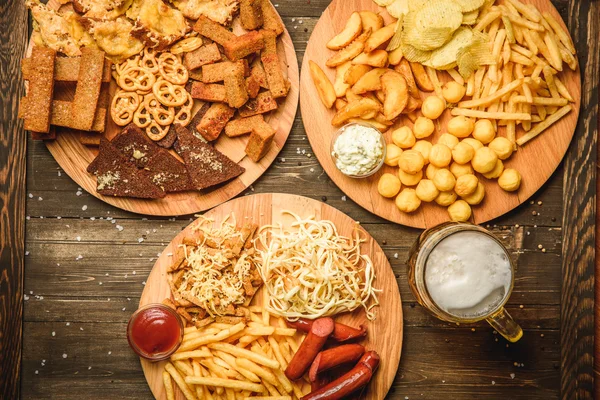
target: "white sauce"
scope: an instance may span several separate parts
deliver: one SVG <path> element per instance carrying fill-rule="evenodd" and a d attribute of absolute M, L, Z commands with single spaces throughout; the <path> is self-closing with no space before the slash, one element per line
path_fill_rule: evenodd
<path fill-rule="evenodd" d="M 477 317 L 484 316 L 495 310 L 505 297 L 510 287 L 512 275 L 511 265 L 504 250 L 496 241 L 484 234 L 471 231 L 463 231 L 451 235 L 439 242 L 430 254 L 426 263 L 425 276 L 425 282 L 429 293 L 434 302 L 443 310 L 458 317 Z"/>
<path fill-rule="evenodd" d="M 332 155 L 336 160 L 336 165 L 339 170 L 345 174 L 358 176 L 367 174 L 377 167 L 384 156 L 384 149 L 381 140 L 381 135 L 376 129 L 361 125 L 352 125 L 345 128 L 335 141 Z"/>

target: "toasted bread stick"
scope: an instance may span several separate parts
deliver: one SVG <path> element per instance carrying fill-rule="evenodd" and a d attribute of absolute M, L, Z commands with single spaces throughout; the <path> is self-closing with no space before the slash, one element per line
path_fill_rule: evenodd
<path fill-rule="evenodd" d="M 222 56 L 216 43 L 212 43 L 201 47 L 191 52 L 186 53 L 184 57 L 184 64 L 187 69 L 191 71 L 201 67 L 204 65 L 214 63 L 221 60 Z"/>
<path fill-rule="evenodd" d="M 226 125 L 225 130 L 225 134 L 229 137 L 236 137 L 251 133 L 253 129 L 254 129 L 265 120 L 261 114 L 254 116 L 246 118 L 239 118 L 231 121 Z"/>
<path fill-rule="evenodd" d="M 48 133 L 50 130 L 51 112 L 54 84 L 53 78 L 54 74 L 56 53 L 54 50 L 48 48 L 35 46 L 32 51 L 31 60 L 31 65 L 34 67 L 29 80 L 29 90 L 27 98 L 27 105 L 23 109 L 23 115 L 25 120 L 24 127 L 27 130 L 43 133 Z"/>
<path fill-rule="evenodd" d="M 254 30 L 260 28 L 263 24 L 263 15 L 262 6 L 263 0 L 240 0 L 240 17 L 241 23 L 243 28 L 247 30 Z"/>
<path fill-rule="evenodd" d="M 227 123 L 233 116 L 236 110 L 226 104 L 220 103 L 213 103 L 196 128 L 199 133 L 208 141 L 213 141 L 217 139 Z"/>
<path fill-rule="evenodd" d="M 245 150 L 246 154 L 255 162 L 257 162 L 265 156 L 269 150 L 275 136 L 276 132 L 268 123 L 263 121 L 257 125 L 259 126 L 254 127 Z"/>
<path fill-rule="evenodd" d="M 202 82 L 193 82 L 192 86 L 191 91 L 192 98 L 201 100 L 205 101 L 218 102 L 227 102 L 227 93 L 224 85 L 218 84 L 206 84 Z"/>
<path fill-rule="evenodd" d="M 100 93 L 104 63 L 104 52 L 89 48 L 82 48 L 82 53 L 78 78 L 74 99 L 72 103 L 72 127 L 80 130 L 91 131 L 93 124 Z"/>
<path fill-rule="evenodd" d="M 278 108 L 277 102 L 274 99 L 270 92 L 266 91 L 258 94 L 256 98 L 248 101 L 239 111 L 240 117 L 248 117 L 259 114 L 263 114 Z"/>
<path fill-rule="evenodd" d="M 261 60 L 265 71 L 269 89 L 274 98 L 279 98 L 284 97 L 287 95 L 289 88 L 288 82 L 284 77 L 279 57 L 277 51 L 277 47 L 276 43 L 277 37 L 272 31 L 265 30 L 263 33 L 265 47 L 261 54 Z"/>
<path fill-rule="evenodd" d="M 197 32 L 201 35 L 206 37 L 221 45 L 223 45 L 228 42 L 235 39 L 236 35 L 219 24 L 215 22 L 204 16 L 200 16 L 197 21 L 193 28 Z"/>
<path fill-rule="evenodd" d="M 78 80 L 78 76 L 80 64 L 80 57 L 57 57 L 55 61 L 54 78 L 55 81 L 68 82 L 75 82 Z M 32 65 L 30 57 L 22 60 L 21 68 L 24 80 L 29 80 L 32 72 Z M 111 79 L 111 63 L 107 60 L 105 60 L 102 76 L 102 83 L 108 83 Z"/>
<path fill-rule="evenodd" d="M 262 0 L 263 26 L 263 28 L 275 32 L 278 37 L 285 29 L 280 17 L 275 8 L 269 0 Z"/>
<path fill-rule="evenodd" d="M 263 49 L 265 45 L 262 32 L 256 31 L 251 31 L 243 35 L 237 36 L 224 44 L 223 43 L 224 52 L 228 59 L 236 61 L 245 57 L 253 53 L 255 53 Z"/>
<path fill-rule="evenodd" d="M 239 108 L 245 104 L 248 101 L 249 97 L 244 76 L 244 68 L 242 63 L 231 63 L 225 71 L 225 77 L 224 81 L 228 105 L 233 108 Z"/>

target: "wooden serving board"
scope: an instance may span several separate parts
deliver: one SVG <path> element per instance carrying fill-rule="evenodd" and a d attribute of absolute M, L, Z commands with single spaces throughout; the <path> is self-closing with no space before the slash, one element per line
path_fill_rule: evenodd
<path fill-rule="evenodd" d="M 298 63 L 294 46 L 287 28 L 278 40 L 278 53 L 282 63 L 282 69 L 292 84 L 287 97 L 279 102 L 279 108 L 265 116 L 265 119 L 277 132 L 270 150 L 257 164 L 247 157 L 244 151 L 249 137 L 229 138 L 222 134 L 215 144 L 217 149 L 246 169 L 242 175 L 224 184 L 201 191 L 192 191 L 168 194 L 162 199 L 150 200 L 104 196 L 96 192 L 96 177 L 87 173 L 86 168 L 98 153 L 97 148 L 86 146 L 80 143 L 77 132 L 70 129 L 57 127 L 57 140 L 46 142 L 47 147 L 62 169 L 82 188 L 99 199 L 116 207 L 139 214 L 163 216 L 174 216 L 190 214 L 207 210 L 232 198 L 246 189 L 267 170 L 283 147 L 290 133 L 297 110 L 299 93 L 299 78 Z M 70 100 L 74 94 L 74 85 L 55 85 L 55 98 Z M 112 138 L 117 135 L 122 128 L 113 123 L 109 115 L 107 119 L 105 137 Z M 234 33 L 239 34 L 244 32 L 237 17 L 233 24 Z M 49 0 L 48 6 L 55 9 L 60 7 L 58 0 Z M 113 79 L 109 89 L 111 96 L 116 90 L 116 84 Z M 34 44 L 30 43 L 27 54 L 30 54 Z M 195 110 L 199 108 L 197 103 Z"/>
<path fill-rule="evenodd" d="M 326 42 L 342 30 L 353 11 L 369 10 L 382 13 L 386 24 L 395 21 L 384 8 L 379 7 L 371 0 L 333 0 L 316 25 L 309 41 L 303 63 L 301 79 L 301 111 L 308 138 L 315 154 L 326 172 L 342 191 L 365 209 L 387 220 L 408 226 L 425 229 L 449 220 L 446 208 L 433 203 L 423 203 L 416 212 L 409 214 L 400 212 L 394 204 L 394 199 L 386 199 L 377 192 L 378 177 L 387 172 L 397 174 L 398 168 L 385 166 L 376 174 L 366 179 L 355 179 L 347 177 L 337 170 L 330 154 L 331 137 L 338 130 L 330 124 L 336 110 L 327 110 L 320 100 L 309 72 L 308 60 L 316 62 L 334 82 L 335 69 L 326 67 L 325 62 L 334 52 L 326 48 Z M 581 92 L 580 70 L 572 71 L 565 64 L 562 80 L 576 101 L 573 105 L 574 110 L 538 137 L 519 149 L 509 160 L 505 161 L 505 168 L 516 168 L 522 174 L 522 184 L 517 192 L 509 193 L 502 190 L 494 180 L 480 179 L 484 184 L 486 195 L 482 204 L 473 207 L 472 223 L 480 224 L 498 217 L 512 210 L 527 200 L 547 181 L 559 165 L 565 154 L 573 137 L 579 113 Z M 548 0 L 526 0 L 526 3 L 535 4 L 541 12 L 549 12 L 565 27 L 559 13 Z M 447 110 L 439 119 L 431 141 L 435 143 L 452 115 Z M 404 117 L 385 133 L 386 142 L 391 143 L 391 132 L 404 124 L 413 127 L 408 118 Z M 443 81 L 451 80 L 449 76 L 440 76 Z M 503 127 L 498 132 L 499 136 L 505 136 Z M 421 94 L 423 98 L 436 93 Z"/>
<path fill-rule="evenodd" d="M 340 315 L 334 319 L 355 326 L 365 324 L 368 328 L 368 336 L 362 343 L 368 349 L 376 350 L 381 355 L 381 364 L 366 393 L 366 399 L 375 400 L 383 399 L 390 388 L 395 377 L 401 355 L 403 332 L 403 320 L 400 295 L 396 279 L 384 253 L 378 244 L 368 233 L 364 232 L 365 242 L 362 246 L 362 253 L 370 255 L 375 267 L 376 277 L 374 286 L 382 292 L 378 295 L 381 305 L 376 308 L 377 318 L 373 321 L 368 321 L 363 310 L 359 308 L 350 314 Z M 318 219 L 334 221 L 340 235 L 350 236 L 356 224 L 351 218 L 336 209 L 321 202 L 297 195 L 277 194 L 259 194 L 235 199 L 215 208 L 204 215 L 215 220 L 216 224 L 232 213 L 237 217 L 238 225 L 250 220 L 260 226 L 280 222 L 286 225 L 293 221 L 292 217 L 282 215 L 281 210 L 292 211 L 302 217 L 314 216 Z M 167 268 L 172 263 L 172 255 L 184 237 L 192 234 L 193 223 L 177 235 L 161 254 L 150 273 L 140 300 L 140 307 L 152 303 L 159 303 L 171 295 L 166 276 Z M 154 363 L 141 359 L 142 367 L 149 385 L 156 399 L 166 399 L 161 376 L 165 362 Z M 254 297 L 253 304 L 260 304 L 262 299 L 262 288 Z M 185 399 L 183 394 L 177 389 L 177 400 Z"/>

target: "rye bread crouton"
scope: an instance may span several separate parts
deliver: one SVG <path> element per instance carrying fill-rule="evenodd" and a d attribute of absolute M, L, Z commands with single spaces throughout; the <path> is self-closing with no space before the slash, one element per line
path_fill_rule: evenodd
<path fill-rule="evenodd" d="M 203 138 L 209 142 L 217 139 L 227 123 L 233 116 L 236 110 L 226 104 L 220 103 L 213 103 L 196 127 L 196 129 Z"/>
<path fill-rule="evenodd" d="M 184 65 L 187 69 L 191 71 L 201 67 L 204 65 L 214 63 L 220 61 L 222 57 L 218 47 L 216 43 L 212 43 L 203 46 L 191 52 L 187 52 L 184 57 Z"/>
<path fill-rule="evenodd" d="M 263 0 L 240 0 L 240 17 L 241 23 L 243 28 L 247 30 L 255 30 L 259 28 L 263 25 L 263 19 L 262 4 Z"/>
<path fill-rule="evenodd" d="M 116 137 L 112 139 L 111 143 L 122 152 L 125 157 L 139 168 L 144 168 L 151 157 L 161 151 L 159 147 L 138 127 L 134 124 L 128 124 Z"/>
<path fill-rule="evenodd" d="M 245 152 L 254 162 L 257 162 L 266 155 L 270 148 L 276 133 L 276 131 L 267 123 L 263 121 L 253 128 L 251 135 L 246 147 Z"/>
<path fill-rule="evenodd" d="M 227 92 L 225 86 L 221 84 L 206 84 L 202 82 L 193 82 L 191 89 L 191 94 L 192 98 L 205 101 L 216 102 L 227 102 Z"/>
<path fill-rule="evenodd" d="M 201 35 L 208 38 L 217 43 L 223 46 L 226 43 L 232 40 L 235 40 L 237 36 L 233 33 L 217 23 L 204 16 L 200 16 L 197 21 L 193 27 L 193 30 L 197 32 Z"/>
<path fill-rule="evenodd" d="M 261 50 L 264 48 L 264 42 L 262 33 L 258 31 L 251 31 L 243 35 L 238 36 L 222 45 L 227 58 L 232 61 L 236 61 Z"/>
<path fill-rule="evenodd" d="M 265 47 L 261 53 L 261 59 L 270 91 L 275 99 L 287 96 L 290 85 L 284 76 L 281 66 L 281 62 L 277 52 L 276 35 L 272 31 L 263 31 L 263 36 L 265 44 Z"/>
<path fill-rule="evenodd" d="M 266 92 L 259 93 L 256 98 L 250 100 L 243 106 L 239 109 L 239 113 L 240 117 L 248 117 L 269 112 L 278 108 L 277 103 L 269 91 L 264 91 Z"/>
<path fill-rule="evenodd" d="M 260 123 L 264 122 L 264 117 L 260 114 L 251 117 L 245 118 L 238 118 L 231 121 L 226 125 L 225 130 L 225 134 L 229 137 L 236 137 L 251 133 L 253 129 L 257 127 Z"/>

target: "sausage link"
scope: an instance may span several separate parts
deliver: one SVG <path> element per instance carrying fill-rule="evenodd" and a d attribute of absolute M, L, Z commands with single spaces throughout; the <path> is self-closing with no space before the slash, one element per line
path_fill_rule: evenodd
<path fill-rule="evenodd" d="M 367 333 L 367 329 L 365 325 L 361 325 L 359 329 L 354 328 L 347 325 L 336 322 L 333 334 L 332 339 L 339 342 L 343 342 L 359 338 L 365 337 Z M 289 321 L 287 322 L 289 326 L 298 330 L 305 332 L 309 332 L 313 322 L 312 320 L 303 319 L 299 319 L 296 321 L 291 322 Z"/>
<path fill-rule="evenodd" d="M 357 344 L 346 344 L 326 350 L 320 352 L 315 359 L 312 364 L 309 371 L 309 377 L 311 382 L 315 381 L 320 373 L 342 364 L 356 361 L 364 354 L 365 350 L 364 346 Z"/>
<path fill-rule="evenodd" d="M 312 324 L 308 334 L 293 357 L 285 371 L 285 375 L 292 380 L 296 380 L 302 377 L 324 345 L 327 340 L 334 330 L 334 322 L 330 317 L 316 319 Z"/>
<path fill-rule="evenodd" d="M 329 376 L 325 373 L 318 375 L 316 380 L 315 381 L 311 381 L 311 392 L 317 391 L 318 390 L 331 382 L 331 380 Z"/>

